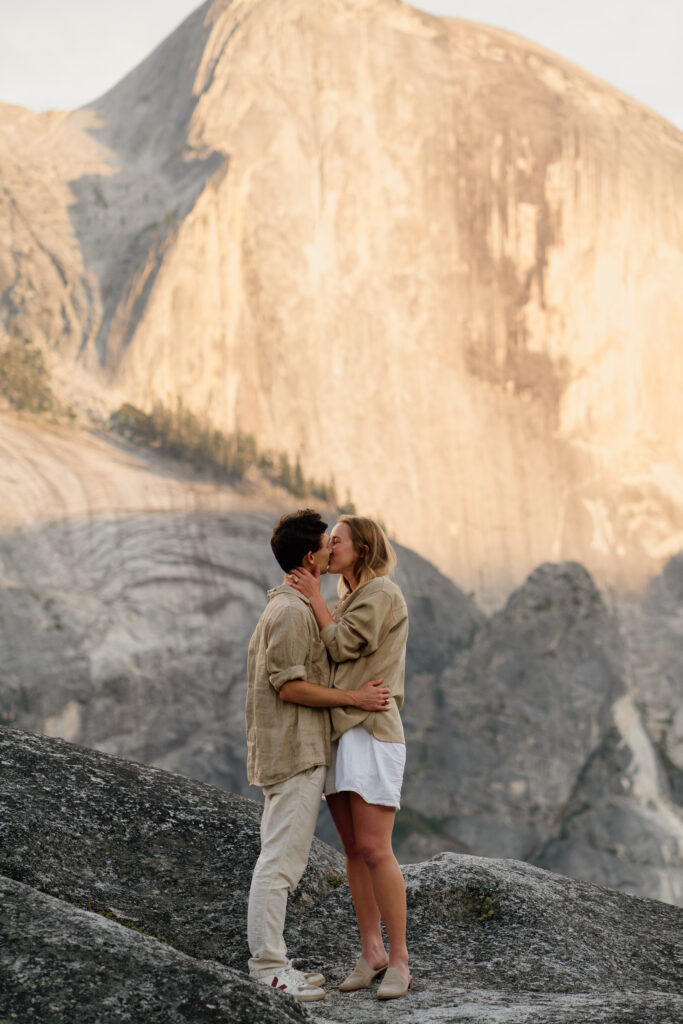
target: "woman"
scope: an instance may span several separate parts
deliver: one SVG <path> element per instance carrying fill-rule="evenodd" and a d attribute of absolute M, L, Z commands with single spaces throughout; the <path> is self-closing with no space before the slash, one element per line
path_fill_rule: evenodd
<path fill-rule="evenodd" d="M 408 619 L 405 601 L 399 587 L 388 578 L 397 558 L 381 527 L 369 518 L 344 515 L 331 531 L 329 573 L 340 574 L 338 590 L 341 599 L 331 615 L 320 591 L 320 577 L 299 569 L 288 578 L 293 587 L 308 598 L 333 665 L 333 686 L 343 689 L 355 689 L 368 679 L 382 679 L 389 689 L 388 710 L 379 714 L 349 707 L 331 709 L 333 750 L 325 791 L 329 809 L 343 843 L 347 862 L 347 873 L 361 936 L 361 955 L 354 970 L 339 987 L 343 992 L 369 987 L 374 978 L 384 974 L 377 998 L 386 999 L 404 996 L 412 984 L 406 940 L 406 897 L 402 873 L 392 850 L 391 837 L 400 794 L 405 758 L 405 742 L 399 711 L 402 705 Z M 387 957 L 381 933 L 380 916 L 386 927 L 390 950 Z"/>

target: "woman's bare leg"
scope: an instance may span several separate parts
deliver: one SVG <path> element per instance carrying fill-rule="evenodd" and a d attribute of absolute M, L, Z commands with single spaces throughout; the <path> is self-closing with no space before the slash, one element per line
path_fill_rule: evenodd
<path fill-rule="evenodd" d="M 390 951 L 389 960 L 390 966 L 398 969 L 407 978 L 409 957 L 406 942 L 406 898 L 404 881 L 400 867 L 393 852 L 391 841 L 396 809 L 366 803 L 359 794 L 351 792 L 343 795 L 348 796 L 355 844 L 368 872 L 374 895 L 373 903 L 378 908 L 385 925 L 389 941 Z M 367 903 L 368 899 L 364 889 L 364 898 Z"/>
<path fill-rule="evenodd" d="M 361 940 L 361 955 L 374 970 L 386 964 L 388 958 L 385 949 L 381 932 L 380 913 L 375 897 L 373 884 L 370 873 L 357 844 L 349 797 L 356 795 L 348 792 L 336 793 L 326 797 L 330 812 L 342 842 L 346 856 L 347 875 L 358 923 Z"/>

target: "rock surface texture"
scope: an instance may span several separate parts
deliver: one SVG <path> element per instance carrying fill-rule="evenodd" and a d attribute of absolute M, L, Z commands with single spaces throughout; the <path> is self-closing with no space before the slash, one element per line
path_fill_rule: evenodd
<path fill-rule="evenodd" d="M 683 903 L 683 838 L 680 751 L 675 742 L 680 698 L 681 591 L 676 560 L 653 584 L 645 602 L 613 614 L 586 571 L 577 564 L 542 565 L 513 593 L 502 610 L 488 619 L 469 597 L 415 553 L 400 548 L 397 578 L 406 595 L 410 619 L 404 718 L 409 756 L 395 842 L 402 861 L 418 860 L 445 851 L 521 859 L 586 880 L 674 903 Z M 84 431 L 45 428 L 7 415 L 0 417 L 0 482 L 5 498 L 0 515 L 0 721 L 156 765 L 244 795 L 260 796 L 246 785 L 244 719 L 247 643 L 265 602 L 265 591 L 282 578 L 268 546 L 273 523 L 294 501 L 246 483 L 238 489 L 172 473 L 170 464 Z M 318 833 L 330 842 L 336 834 L 325 813 Z"/>
<path fill-rule="evenodd" d="M 683 317 L 682 134 L 656 115 L 558 57 L 509 33 L 462 21 L 436 18 L 390 0 L 218 0 L 205 4 L 112 91 L 80 111 L 38 115 L 13 107 L 0 108 L 0 291 L 2 324 L 86 366 L 117 395 L 144 405 L 181 399 L 223 429 L 251 432 L 263 447 L 299 455 L 306 475 L 334 473 L 339 494 L 350 488 L 357 506 L 384 519 L 396 537 L 435 561 L 489 610 L 539 563 L 578 560 L 603 584 L 632 586 L 643 582 L 683 547 L 683 367 L 679 358 Z M 354 374 L 355 413 L 346 402 L 349 374 Z M 303 366 L 322 386 L 300 388 Z"/>
<path fill-rule="evenodd" d="M 276 1001 L 241 975 L 214 962 L 182 954 L 167 943 L 138 932 L 135 922 L 122 916 L 125 925 L 48 896 L 28 886 L 0 876 L 0 930 L 5 947 L 0 956 L 2 979 L 0 986 L 0 1010 L 4 1024 L 40 1024 L 129 1022 L 156 1024 L 183 1024 L 190 1021 L 213 1022 L 235 1021 L 286 1024 L 307 1020 L 305 1014 L 289 1000 Z"/>
<path fill-rule="evenodd" d="M 258 852 L 259 806 L 210 786 L 59 741 L 4 728 L 0 730 L 0 1010 L 3 1020 L 47 1024 L 67 1019 L 73 1024 L 152 1021 L 195 1022 L 249 1021 L 258 1024 L 303 1020 L 351 1022 L 387 1021 L 387 1008 L 376 1002 L 373 990 L 345 996 L 335 989 L 358 950 L 351 902 L 338 853 L 315 840 L 309 868 L 289 904 L 287 939 L 290 951 L 329 977 L 326 1000 L 304 1008 L 249 981 L 244 974 L 246 905 L 252 867 Z M 676 1024 L 683 1015 L 683 910 L 567 879 L 515 861 L 443 854 L 426 863 L 405 868 L 414 989 L 408 997 L 391 1005 L 391 1020 L 415 1024 L 442 1021 L 452 1024 L 624 1024 Z"/>

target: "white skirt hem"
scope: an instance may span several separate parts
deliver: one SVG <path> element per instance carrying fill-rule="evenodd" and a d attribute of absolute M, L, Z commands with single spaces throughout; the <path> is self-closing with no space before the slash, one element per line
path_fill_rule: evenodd
<path fill-rule="evenodd" d="M 332 757 L 325 784 L 325 795 L 343 792 L 356 792 L 367 804 L 399 808 L 406 753 L 405 744 L 401 743 L 379 741 L 359 724 L 344 733 L 332 746 Z"/>

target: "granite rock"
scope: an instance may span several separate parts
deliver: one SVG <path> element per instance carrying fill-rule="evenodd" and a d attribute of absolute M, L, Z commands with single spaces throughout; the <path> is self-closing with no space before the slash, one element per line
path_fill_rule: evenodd
<path fill-rule="evenodd" d="M 297 1024 L 308 1019 L 299 1004 L 291 999 L 284 999 L 249 981 L 243 974 L 211 961 L 190 957 L 166 943 L 137 930 L 138 925 L 115 908 L 99 913 L 85 911 L 14 880 L 0 877 L 0 925 L 1 947 L 0 1013 L 3 1024 L 112 1024 L 118 1022 L 157 1024 L 223 1024 L 227 1021 Z M 128 923 L 118 923 L 117 915 Z"/>
<path fill-rule="evenodd" d="M 2 1012 L 12 1022 L 30 1007 L 34 1024 L 56 1024 L 62 1011 L 74 1022 L 150 1019 L 183 1022 L 228 1020 L 386 1022 L 388 1009 L 374 1001 L 374 989 L 347 996 L 334 989 L 358 951 L 352 906 L 337 854 L 317 841 L 300 889 L 289 899 L 287 939 L 291 950 L 330 979 L 327 999 L 304 1009 L 261 989 L 230 967 L 244 970 L 246 901 L 252 867 L 258 851 L 258 806 L 210 786 L 52 739 L 2 728 L 0 736 L 0 884 L 3 897 L 0 922 L 5 940 L 0 946 Z M 409 942 L 415 986 L 408 998 L 391 1005 L 391 1021 L 404 1022 L 560 1024 L 674 1024 L 683 1015 L 683 910 L 568 879 L 514 860 L 493 860 L 449 853 L 405 868 L 409 914 Z"/>
<path fill-rule="evenodd" d="M 62 355 L 67 386 L 74 364 L 94 376 L 110 405 L 127 399 L 145 407 L 178 399 L 223 430 L 252 433 L 260 445 L 299 458 L 306 475 L 335 476 L 338 492 L 386 522 L 393 535 L 439 565 L 490 612 L 538 563 L 580 560 L 604 587 L 641 585 L 683 546 L 681 367 L 681 133 L 663 119 L 554 53 L 495 27 L 427 15 L 395 0 L 217 0 L 205 3 L 119 84 L 81 110 L 41 114 L 0 106 L 0 172 L 7 197 L 0 206 L 0 325 Z M 348 374 L 352 372 L 356 412 L 348 415 Z M 304 367 L 321 387 L 299 386 Z"/>
<path fill-rule="evenodd" d="M 250 873 L 258 850 L 260 811 L 258 804 L 202 783 L 58 741 L 5 730 L 0 735 L 1 798 L 0 873 L 85 910 L 106 911 L 112 907 L 154 935 L 193 957 L 214 959 L 230 966 L 242 966 L 248 957 L 244 920 Z M 325 896 L 344 863 L 339 854 L 315 841 L 307 872 L 295 897 L 304 906 L 315 907 Z"/>
<path fill-rule="evenodd" d="M 683 803 L 683 712 L 681 708 L 683 691 L 683 552 L 670 559 L 661 573 L 649 581 L 645 595 L 618 595 L 617 602 L 633 685 L 644 713 L 648 731 L 660 751 L 670 786 L 679 803 Z"/>
<path fill-rule="evenodd" d="M 412 615 L 405 713 L 410 755 L 396 843 L 405 860 L 443 850 L 521 857 L 650 896 L 681 899 L 683 756 L 680 555 L 683 544 L 681 421 L 681 134 L 650 111 L 538 46 L 491 27 L 434 17 L 389 0 L 219 0 L 204 4 L 117 86 L 82 110 L 40 114 L 0 105 L 0 347 L 9 335 L 27 338 L 46 353 L 58 394 L 99 423 L 125 399 L 144 407 L 178 400 L 226 432 L 250 432 L 261 447 L 299 458 L 306 475 L 326 478 L 459 583 L 402 549 L 400 577 Z M 0 418 L 0 720 L 155 764 L 245 794 L 243 714 L 245 645 L 276 573 L 266 547 L 269 527 L 292 498 L 216 485 L 87 431 L 47 430 L 3 414 Z M 349 367 L 359 367 L 355 408 L 346 403 Z M 320 387 L 299 386 L 304 368 Z"/>
<path fill-rule="evenodd" d="M 272 525 L 294 500 L 254 482 L 222 486 L 173 464 L 88 431 L 51 428 L 0 416 L 0 479 L 6 483 L 6 499 L 0 512 L 0 720 L 195 777 L 236 793 L 261 798 L 246 782 L 243 708 L 246 690 L 245 658 L 249 637 L 265 603 L 265 591 L 282 577 L 268 546 Z M 680 697 L 680 609 L 674 563 L 641 604 L 609 605 L 586 570 L 575 563 L 541 566 L 515 590 L 501 610 L 489 618 L 459 588 L 417 554 L 399 546 L 397 580 L 405 592 L 410 617 L 404 721 L 409 749 L 402 808 L 397 821 L 396 846 L 402 861 L 419 860 L 445 849 L 492 857 L 511 856 L 637 894 L 679 902 L 683 899 L 683 839 L 673 740 Z M 325 812 L 318 827 L 322 839 L 337 844 L 335 829 Z M 334 601 L 334 578 L 328 579 L 325 594 Z"/>
<path fill-rule="evenodd" d="M 446 848 L 494 856 L 512 856 L 580 878 L 678 903 L 683 902 L 683 823 L 679 801 L 666 780 L 666 759 L 659 754 L 640 704 L 642 690 L 631 689 L 630 662 L 619 617 L 608 606 L 585 569 L 574 563 L 541 566 L 512 594 L 503 609 L 477 628 L 471 642 L 453 655 L 448 666 L 420 686 L 418 711 L 406 715 L 410 769 L 406 775 L 399 831 L 403 856 L 418 856 Z M 664 699 L 664 707 L 676 708 L 673 685 Z M 662 662 L 675 672 L 675 658 Z"/>

